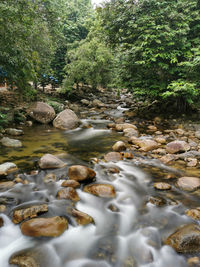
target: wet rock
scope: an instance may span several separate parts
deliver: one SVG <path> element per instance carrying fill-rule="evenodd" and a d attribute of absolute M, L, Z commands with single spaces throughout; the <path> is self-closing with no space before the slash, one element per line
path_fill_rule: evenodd
<path fill-rule="evenodd" d="M 177 229 L 174 233 L 170 235 L 164 243 L 167 245 L 168 245 L 175 249 L 178 253 L 191 253 L 200 252 L 200 225 L 190 224 L 189 225 L 185 225 Z"/>
<path fill-rule="evenodd" d="M 6 130 L 5 128 L 5 132 L 10 135 L 17 136 L 23 135 L 24 133 L 22 130 L 18 129 L 11 128 L 7 128 Z"/>
<path fill-rule="evenodd" d="M 20 141 L 16 139 L 12 139 L 7 137 L 3 137 L 1 140 L 1 144 L 4 146 L 8 147 L 12 147 L 16 148 L 18 147 L 22 147 L 22 145 L 21 141 Z"/>
<path fill-rule="evenodd" d="M 4 224 L 3 219 L 4 218 L 0 217 L 0 229 Z"/>
<path fill-rule="evenodd" d="M 113 174 L 118 173 L 121 171 L 117 168 L 115 167 L 111 167 L 106 171 L 109 173 L 115 173 Z"/>
<path fill-rule="evenodd" d="M 139 132 L 136 130 L 132 128 L 127 128 L 123 130 L 123 133 L 125 137 L 129 137 L 133 136 L 138 137 L 139 136 Z"/>
<path fill-rule="evenodd" d="M 200 207 L 196 207 L 198 208 L 186 210 L 186 212 L 185 212 L 187 216 L 191 217 L 196 220 L 200 220 Z"/>
<path fill-rule="evenodd" d="M 187 161 L 187 167 L 196 167 L 198 163 L 198 160 L 195 158 L 187 158 L 188 163 Z"/>
<path fill-rule="evenodd" d="M 171 154 L 168 154 L 160 158 L 160 162 L 161 161 L 165 164 L 169 163 L 175 160 L 176 160 L 176 156 Z"/>
<path fill-rule="evenodd" d="M 187 262 L 189 267 L 199 267 L 200 265 L 200 258 L 198 257 L 192 257 L 188 259 Z"/>
<path fill-rule="evenodd" d="M 180 141 L 179 140 L 171 142 L 166 145 L 166 150 L 167 152 L 172 154 L 180 152 L 185 152 L 189 150 L 190 150 L 190 145 L 184 141 Z"/>
<path fill-rule="evenodd" d="M 108 184 L 92 184 L 85 186 L 83 190 L 83 191 L 100 197 L 107 198 L 113 198 L 117 195 L 116 194 L 115 190 L 113 186 Z"/>
<path fill-rule="evenodd" d="M 39 165 L 41 169 L 47 169 L 62 168 L 66 166 L 66 163 L 65 163 L 61 160 L 55 156 L 51 154 L 45 154 L 39 161 Z"/>
<path fill-rule="evenodd" d="M 81 102 L 82 104 L 88 106 L 90 103 L 90 101 L 86 99 L 82 99 Z"/>
<path fill-rule="evenodd" d="M 153 125 L 150 125 L 146 128 L 148 128 L 148 130 L 152 132 L 156 132 L 157 131 L 157 127 Z"/>
<path fill-rule="evenodd" d="M 80 183 L 78 181 L 74 180 L 68 180 L 64 181 L 61 185 L 62 187 L 66 187 L 79 188 L 80 187 Z"/>
<path fill-rule="evenodd" d="M 195 137 L 199 139 L 200 139 L 200 131 L 196 131 L 195 133 Z"/>
<path fill-rule="evenodd" d="M 31 105 L 27 112 L 30 117 L 39 122 L 45 124 L 50 122 L 54 119 L 56 114 L 55 113 L 54 109 L 49 105 L 43 102 L 36 102 Z"/>
<path fill-rule="evenodd" d="M 26 125 L 30 127 L 34 126 L 33 125 L 33 122 L 31 121 L 26 121 Z"/>
<path fill-rule="evenodd" d="M 64 130 L 70 130 L 76 128 L 80 123 L 80 121 L 77 116 L 73 111 L 69 109 L 65 109 L 65 110 L 59 113 L 56 117 L 53 122 L 54 127 Z"/>
<path fill-rule="evenodd" d="M 176 133 L 181 136 L 185 135 L 185 131 L 183 129 L 179 128 L 180 129 L 176 129 L 175 132 Z"/>
<path fill-rule="evenodd" d="M 126 150 L 126 146 L 124 142 L 123 141 L 119 141 L 115 143 L 112 147 L 112 149 L 116 152 L 120 152 L 124 150 Z"/>
<path fill-rule="evenodd" d="M 77 193 L 75 189 L 71 187 L 67 187 L 67 188 L 62 189 L 58 191 L 57 196 L 58 199 L 69 199 L 76 202 L 80 200 L 80 198 Z"/>
<path fill-rule="evenodd" d="M 68 227 L 68 223 L 66 219 L 62 217 L 56 216 L 57 217 L 43 218 L 37 218 L 26 221 L 21 224 L 21 228 L 22 234 L 29 236 L 36 237 L 56 237 L 62 234 Z"/>
<path fill-rule="evenodd" d="M 133 159 L 133 154 L 130 152 L 125 152 L 124 154 L 123 152 L 123 157 L 127 159 Z"/>
<path fill-rule="evenodd" d="M 94 101 L 93 99 L 92 105 L 95 107 L 102 108 L 100 107 L 105 107 L 105 104 L 100 101 L 101 100 L 96 99 Z"/>
<path fill-rule="evenodd" d="M 136 139 L 132 137 L 132 138 L 129 139 L 129 142 L 134 143 L 132 144 L 138 145 L 141 149 L 141 151 L 147 152 L 158 148 L 158 143 L 151 139 L 144 139 L 136 138 Z"/>
<path fill-rule="evenodd" d="M 11 162 L 5 162 L 7 163 L 0 164 L 0 176 L 3 175 L 4 175 L 4 176 L 9 174 L 10 173 L 14 172 L 18 170 L 17 165 Z"/>
<path fill-rule="evenodd" d="M 72 209 L 72 216 L 76 218 L 75 219 L 77 223 L 77 224 L 82 225 L 86 225 L 94 222 L 93 218 L 89 215 L 83 212 L 79 211 L 75 209 Z"/>
<path fill-rule="evenodd" d="M 38 216 L 39 214 L 44 213 L 48 211 L 48 206 L 47 204 L 43 204 L 41 205 L 36 205 L 26 208 L 25 208 L 14 210 L 12 219 L 13 223 L 17 224 L 24 220 L 28 218 L 33 218 Z"/>
<path fill-rule="evenodd" d="M 0 182 L 0 191 L 4 191 L 9 189 L 13 187 L 15 184 L 13 181 L 9 181 L 5 182 Z"/>
<path fill-rule="evenodd" d="M 194 177 L 182 177 L 180 178 L 179 178 L 177 182 L 177 186 L 181 189 L 187 191 L 193 191 L 199 188 L 200 186 L 200 178 Z"/>
<path fill-rule="evenodd" d="M 166 203 L 165 199 L 161 198 L 162 197 L 150 196 L 148 200 L 148 201 L 154 205 L 158 206 L 162 206 L 166 204 Z"/>
<path fill-rule="evenodd" d="M 44 183 L 49 183 L 56 182 L 56 175 L 52 173 L 50 173 L 46 175 L 43 179 Z"/>
<path fill-rule="evenodd" d="M 110 161 L 116 162 L 122 160 L 123 159 L 122 155 L 118 152 L 111 152 L 107 153 L 104 157 L 105 161 L 109 162 Z"/>
<path fill-rule="evenodd" d="M 6 206 L 4 205 L 0 205 L 0 213 L 4 213 L 6 210 Z"/>
<path fill-rule="evenodd" d="M 116 125 L 115 127 L 117 131 L 123 131 L 128 128 L 131 128 L 137 130 L 137 127 L 135 125 L 128 123 L 125 123 L 121 124 L 116 124 Z"/>
<path fill-rule="evenodd" d="M 154 139 L 157 143 L 164 144 L 166 143 L 166 138 L 162 137 L 157 137 Z"/>
<path fill-rule="evenodd" d="M 79 181 L 83 181 L 88 179 L 92 179 L 96 176 L 96 172 L 90 168 L 86 167 L 87 166 L 78 165 L 74 165 L 70 167 L 69 166 L 68 173 L 69 179 Z"/>
<path fill-rule="evenodd" d="M 111 203 L 108 207 L 108 209 L 112 211 L 113 212 L 119 212 L 120 210 L 116 205 L 112 204 Z"/>
<path fill-rule="evenodd" d="M 15 255 L 10 258 L 9 263 L 12 264 L 16 265 L 20 267 L 40 267 L 34 258 L 29 255 Z"/>
<path fill-rule="evenodd" d="M 154 188 L 158 190 L 170 190 L 171 189 L 171 185 L 167 183 L 161 182 L 157 182 L 159 183 L 154 183 Z"/>

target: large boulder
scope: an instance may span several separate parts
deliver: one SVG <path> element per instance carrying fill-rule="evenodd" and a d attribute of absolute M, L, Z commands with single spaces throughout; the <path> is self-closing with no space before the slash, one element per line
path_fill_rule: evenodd
<path fill-rule="evenodd" d="M 0 176 L 3 175 L 8 175 L 10 173 L 14 172 L 18 170 L 17 165 L 11 162 L 5 162 L 7 163 L 0 164 Z"/>
<path fill-rule="evenodd" d="M 183 141 L 176 140 L 176 141 L 171 142 L 166 145 L 166 150 L 167 152 L 172 154 L 176 153 L 185 152 L 189 150 L 190 150 L 190 146 L 187 142 Z"/>
<path fill-rule="evenodd" d="M 54 127 L 64 130 L 70 130 L 76 128 L 80 123 L 80 121 L 77 116 L 73 111 L 69 109 L 65 109 L 65 110 L 59 113 L 56 117 L 53 122 Z"/>
<path fill-rule="evenodd" d="M 183 190 L 188 191 L 193 191 L 199 188 L 200 188 L 200 178 L 194 177 L 182 177 L 180 178 L 179 178 L 177 182 L 177 186 Z"/>
<path fill-rule="evenodd" d="M 68 224 L 67 219 L 57 216 L 56 217 L 46 218 L 37 218 L 26 221 L 21 224 L 21 230 L 24 235 L 35 237 L 56 237 L 60 235 L 68 228 Z"/>
<path fill-rule="evenodd" d="M 39 122 L 45 124 L 50 122 L 54 119 L 56 114 L 55 113 L 54 109 L 49 105 L 45 103 L 41 102 L 34 102 L 30 107 L 27 112 L 30 117 Z"/>
<path fill-rule="evenodd" d="M 61 160 L 55 156 L 51 154 L 45 154 L 39 161 L 39 165 L 41 169 L 47 169 L 62 168 L 66 166 L 66 163 L 65 163 Z"/>
<path fill-rule="evenodd" d="M 78 165 L 74 165 L 69 167 L 68 172 L 69 179 L 79 181 L 83 181 L 88 179 L 92 179 L 96 176 L 96 172 L 90 168 L 86 167 L 87 166 Z"/>
<path fill-rule="evenodd" d="M 92 184 L 85 186 L 83 190 L 83 191 L 100 197 L 107 198 L 113 198 L 117 195 L 116 194 L 115 190 L 113 186 L 108 184 Z"/>
<path fill-rule="evenodd" d="M 164 243 L 172 247 L 179 253 L 193 253 L 200 252 L 200 225 L 190 224 L 179 228 L 172 234 L 170 235 Z"/>
<path fill-rule="evenodd" d="M 16 148 L 18 147 L 22 147 L 22 145 L 21 141 L 20 141 L 16 139 L 12 139 L 7 137 L 3 137 L 1 140 L 2 145 L 8 147 L 12 147 Z"/>

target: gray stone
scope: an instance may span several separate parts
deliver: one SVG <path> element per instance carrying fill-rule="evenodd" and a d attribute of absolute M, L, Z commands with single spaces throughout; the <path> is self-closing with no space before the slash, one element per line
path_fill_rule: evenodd
<path fill-rule="evenodd" d="M 65 109 L 65 110 L 59 113 L 56 117 L 53 122 L 54 127 L 64 130 L 70 130 L 76 128 L 80 123 L 80 121 L 77 116 L 73 111 L 69 109 Z"/>
<path fill-rule="evenodd" d="M 16 139 L 12 139 L 7 137 L 3 137 L 1 140 L 2 145 L 8 147 L 16 147 L 14 148 L 18 147 L 22 147 L 22 145 L 21 141 L 20 141 Z"/>

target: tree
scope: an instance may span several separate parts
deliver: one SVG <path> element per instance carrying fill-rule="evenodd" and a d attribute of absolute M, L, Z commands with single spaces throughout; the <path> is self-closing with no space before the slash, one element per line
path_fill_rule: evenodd
<path fill-rule="evenodd" d="M 199 50 L 199 37 L 198 35 L 200 27 L 199 18 L 199 9 L 197 5 L 197 0 L 172 0 L 168 1 L 164 0 L 140 0 L 136 2 L 132 1 L 116 0 L 106 4 L 104 8 L 97 10 L 102 18 L 102 25 L 107 35 L 107 40 L 111 46 L 116 48 L 118 52 L 120 65 L 119 66 L 119 74 L 121 78 L 121 84 L 133 91 L 135 94 L 157 99 L 170 97 L 170 92 L 174 91 L 176 80 L 179 84 L 179 89 L 182 82 L 186 81 L 188 85 L 188 89 L 184 87 L 186 91 L 191 92 L 193 97 L 197 97 L 197 89 L 199 85 L 196 72 L 198 67 L 199 62 L 198 58 Z M 186 101 L 192 102 L 192 97 L 188 98 L 188 94 L 182 94 L 182 90 L 177 90 L 176 97 L 180 96 Z"/>
<path fill-rule="evenodd" d="M 66 65 L 65 69 L 67 74 L 64 82 L 64 86 L 65 90 L 71 91 L 75 82 L 78 86 L 79 83 L 91 85 L 94 90 L 98 86 L 107 86 L 111 79 L 111 74 L 113 58 L 109 48 L 97 38 L 92 38 L 94 39 L 89 39 L 82 41 L 80 45 L 75 49 L 71 50 L 69 55 L 70 63 Z"/>

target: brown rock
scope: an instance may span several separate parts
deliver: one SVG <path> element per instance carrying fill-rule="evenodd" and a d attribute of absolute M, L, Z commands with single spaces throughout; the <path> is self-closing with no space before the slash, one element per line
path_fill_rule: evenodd
<path fill-rule="evenodd" d="M 150 125 L 146 128 L 148 128 L 148 130 L 152 132 L 156 132 L 157 131 L 157 127 L 153 125 Z"/>
<path fill-rule="evenodd" d="M 133 159 L 133 154 L 130 152 L 126 152 L 124 153 L 123 154 L 124 158 L 129 159 Z"/>
<path fill-rule="evenodd" d="M 120 152 L 124 150 L 126 150 L 126 146 L 124 142 L 123 141 L 119 141 L 115 143 L 112 147 L 112 149 L 116 152 Z"/>
<path fill-rule="evenodd" d="M 177 186 L 183 190 L 188 191 L 192 191 L 198 189 L 200 186 L 200 179 L 196 177 L 182 177 L 180 178 L 179 178 L 177 182 Z"/>
<path fill-rule="evenodd" d="M 58 199 L 69 199 L 76 202 L 80 200 L 80 198 L 74 188 L 70 187 L 68 187 L 63 189 L 62 189 L 58 191 L 57 196 Z"/>
<path fill-rule="evenodd" d="M 111 152 L 107 153 L 104 157 L 105 161 L 109 162 L 110 161 L 115 161 L 113 162 L 119 161 L 123 159 L 122 155 L 118 152 Z"/>
<path fill-rule="evenodd" d="M 164 199 L 160 197 L 156 197 L 152 196 L 148 198 L 150 199 L 148 201 L 153 204 L 157 206 L 162 206 L 166 204 L 166 203 L 165 199 Z"/>
<path fill-rule="evenodd" d="M 160 158 L 161 161 L 165 164 L 166 164 L 175 160 L 176 159 L 175 155 L 169 154 L 166 155 Z"/>
<path fill-rule="evenodd" d="M 139 132 L 135 129 L 131 128 L 127 128 L 123 130 L 123 132 L 124 136 L 129 137 L 133 136 L 138 137 L 139 136 Z"/>
<path fill-rule="evenodd" d="M 157 143 L 164 144 L 166 143 L 166 139 L 163 137 L 157 137 L 154 139 Z"/>
<path fill-rule="evenodd" d="M 4 191 L 11 188 L 15 185 L 15 183 L 11 181 L 6 181 L 8 182 L 0 182 L 0 191 Z"/>
<path fill-rule="evenodd" d="M 137 130 L 137 127 L 135 125 L 128 123 L 125 123 L 121 124 L 116 124 L 115 128 L 116 128 L 117 131 L 122 131 L 128 128 L 131 128 Z"/>
<path fill-rule="evenodd" d="M 4 218 L 0 217 L 0 228 L 3 226 L 4 222 L 3 223 L 3 219 Z"/>
<path fill-rule="evenodd" d="M 7 163 L 0 164 L 0 176 L 3 175 L 5 176 L 9 174 L 10 173 L 14 172 L 18 170 L 17 165 L 11 162 L 5 162 Z"/>
<path fill-rule="evenodd" d="M 118 168 L 114 167 L 110 167 L 107 171 L 110 173 L 119 173 L 120 171 Z"/>
<path fill-rule="evenodd" d="M 72 216 L 75 217 L 76 222 L 80 225 L 88 225 L 86 224 L 92 223 L 94 222 L 92 217 L 85 213 L 77 210 L 76 209 L 72 209 Z"/>
<path fill-rule="evenodd" d="M 4 205 L 0 205 L 0 213 L 4 213 L 6 210 L 6 206 Z"/>
<path fill-rule="evenodd" d="M 63 187 L 67 187 L 78 188 L 80 187 L 80 183 L 78 181 L 74 180 L 67 180 L 63 182 L 61 186 Z"/>
<path fill-rule="evenodd" d="M 61 160 L 55 156 L 51 154 L 46 154 L 40 159 L 39 164 L 40 168 L 43 169 L 47 169 L 62 168 L 66 166 L 66 163 L 65 163 Z"/>
<path fill-rule="evenodd" d="M 24 220 L 28 218 L 33 218 L 38 216 L 38 214 L 44 213 L 48 211 L 48 205 L 46 204 L 42 204 L 40 205 L 36 205 L 26 208 L 16 210 L 13 212 L 13 216 L 12 220 L 15 224 L 19 223 Z"/>
<path fill-rule="evenodd" d="M 161 182 L 157 182 L 159 183 L 154 183 L 154 188 L 160 190 L 170 190 L 171 189 L 171 185 L 167 183 Z"/>
<path fill-rule="evenodd" d="M 200 265 L 200 258 L 198 257 L 192 257 L 188 259 L 187 262 L 189 267 L 199 267 Z"/>
<path fill-rule="evenodd" d="M 52 173 L 50 173 L 46 175 L 43 179 L 44 183 L 47 183 L 56 182 L 56 175 Z"/>
<path fill-rule="evenodd" d="M 178 253 L 191 253 L 200 252 L 200 225 L 190 224 L 189 225 L 185 225 L 177 229 L 174 233 L 170 235 L 164 243 L 167 245 L 168 245 L 175 249 Z"/>
<path fill-rule="evenodd" d="M 107 198 L 113 198 L 117 195 L 116 194 L 115 190 L 113 186 L 108 184 L 90 184 L 92 185 L 88 185 L 84 187 L 83 191 L 100 197 Z"/>
<path fill-rule="evenodd" d="M 142 139 L 138 141 L 137 144 L 141 149 L 142 151 L 147 152 L 158 148 L 158 143 L 153 140 L 149 139 Z"/>
<path fill-rule="evenodd" d="M 196 220 L 200 220 L 200 207 L 196 207 L 198 208 L 186 210 L 186 212 L 185 212 L 187 216 L 191 217 Z"/>
<path fill-rule="evenodd" d="M 41 102 L 36 102 L 31 105 L 31 107 L 27 110 L 29 116 L 35 120 L 41 123 L 47 123 L 51 122 L 54 118 L 56 114 L 55 113 L 54 109 L 49 105 L 45 103 Z"/>
<path fill-rule="evenodd" d="M 21 224 L 21 230 L 24 235 L 35 237 L 43 237 L 41 236 L 48 237 L 55 237 L 61 235 L 68 227 L 68 223 L 66 219 L 62 217 L 56 216 L 57 217 L 45 218 L 37 218 L 26 221 Z"/>
<path fill-rule="evenodd" d="M 80 123 L 80 121 L 77 116 L 72 110 L 68 109 L 66 109 L 58 114 L 56 118 L 54 119 L 53 123 L 54 127 L 64 130 L 70 130 L 76 128 Z"/>
<path fill-rule="evenodd" d="M 68 173 L 69 179 L 79 181 L 83 181 L 88 179 L 92 179 L 96 176 L 96 172 L 92 170 L 92 169 L 85 166 L 79 165 L 74 165 L 70 167 L 69 166 Z"/>
<path fill-rule="evenodd" d="M 196 167 L 198 163 L 198 160 L 195 158 L 187 158 L 188 162 L 187 163 L 187 167 Z"/>
<path fill-rule="evenodd" d="M 10 258 L 9 263 L 12 264 L 16 265 L 20 267 L 39 267 L 39 266 L 34 258 L 28 255 L 15 255 Z"/>
<path fill-rule="evenodd" d="M 176 153 L 185 152 L 189 150 L 190 150 L 190 145 L 184 141 L 181 141 L 177 140 L 172 142 L 171 142 L 166 145 L 166 150 L 167 152 L 172 154 Z"/>

